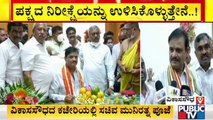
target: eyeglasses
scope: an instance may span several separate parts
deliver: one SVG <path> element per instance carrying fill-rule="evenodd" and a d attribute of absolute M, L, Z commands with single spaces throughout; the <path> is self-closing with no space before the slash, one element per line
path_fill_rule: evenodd
<path fill-rule="evenodd" d="M 99 35 L 102 33 L 100 32 L 95 32 L 90 34 L 93 36 L 97 35 L 95 34 Z"/>

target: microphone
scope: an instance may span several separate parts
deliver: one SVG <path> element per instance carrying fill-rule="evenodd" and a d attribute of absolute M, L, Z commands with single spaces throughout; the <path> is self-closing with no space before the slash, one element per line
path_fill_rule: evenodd
<path fill-rule="evenodd" d="M 163 86 L 161 82 L 161 81 L 158 80 L 155 84 L 156 92 L 157 102 L 160 104 L 165 104 L 166 94 L 166 92 L 164 91 L 166 91 L 164 87 L 163 89 Z"/>
<path fill-rule="evenodd" d="M 184 85 L 182 85 L 180 91 L 180 96 L 191 96 L 191 91 L 189 87 L 190 86 Z"/>
<path fill-rule="evenodd" d="M 175 82 L 174 79 L 171 83 L 171 87 L 172 86 L 176 88 L 177 86 L 176 80 Z"/>
<path fill-rule="evenodd" d="M 171 86 L 169 86 L 169 95 L 174 96 L 179 96 L 180 94 L 180 89 L 176 88 L 177 86 L 176 80 L 175 82 L 174 80 L 171 82 Z"/>

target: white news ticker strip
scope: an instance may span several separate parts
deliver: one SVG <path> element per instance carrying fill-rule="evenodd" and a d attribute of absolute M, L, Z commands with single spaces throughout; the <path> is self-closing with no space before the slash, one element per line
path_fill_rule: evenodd
<path fill-rule="evenodd" d="M 0 118 L 1 120 L 4 119 L 2 120 L 7 119 L 7 105 L 0 105 Z"/>

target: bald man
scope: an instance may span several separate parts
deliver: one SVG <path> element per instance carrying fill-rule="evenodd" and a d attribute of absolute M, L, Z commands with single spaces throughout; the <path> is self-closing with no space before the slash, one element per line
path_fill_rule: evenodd
<path fill-rule="evenodd" d="M 113 89 L 114 78 L 112 64 L 113 66 L 113 60 L 110 51 L 109 47 L 105 45 L 100 43 L 100 30 L 98 26 L 91 26 L 89 29 L 89 39 L 92 41 L 87 43 L 82 46 L 82 50 L 80 51 L 80 55 L 81 63 L 83 71 L 84 76 L 84 80 L 87 86 L 88 85 L 95 86 L 99 86 L 102 91 L 106 91 L 107 89 L 107 93 L 111 93 Z M 109 83 L 109 88 L 108 86 Z"/>
<path fill-rule="evenodd" d="M 50 84 L 53 78 L 53 74 L 50 67 L 51 67 L 50 57 L 46 49 L 45 44 L 45 39 L 47 36 L 47 24 L 43 23 L 35 23 L 33 29 L 33 37 L 29 40 L 25 44 L 21 53 L 21 57 L 23 74 L 25 79 L 25 84 L 32 89 L 39 90 L 45 94 L 43 98 L 45 99 L 48 95 Z"/>

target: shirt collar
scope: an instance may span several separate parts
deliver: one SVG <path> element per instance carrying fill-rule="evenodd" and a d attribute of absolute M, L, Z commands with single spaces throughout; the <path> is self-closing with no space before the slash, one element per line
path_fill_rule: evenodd
<path fill-rule="evenodd" d="M 10 38 L 7 39 L 9 47 L 11 48 L 15 47 L 18 48 L 12 41 Z M 20 49 L 23 45 L 23 44 L 19 42 L 19 47 Z"/>
<path fill-rule="evenodd" d="M 32 39 L 35 45 L 40 45 L 44 46 L 45 45 L 45 41 L 44 44 L 40 44 L 33 35 Z"/>
<path fill-rule="evenodd" d="M 202 69 L 200 70 L 205 70 L 200 66 L 199 62 L 196 62 L 195 65 L 195 70 Z M 210 66 L 208 70 L 209 70 L 213 69 L 213 59 L 211 59 L 210 64 Z"/>

